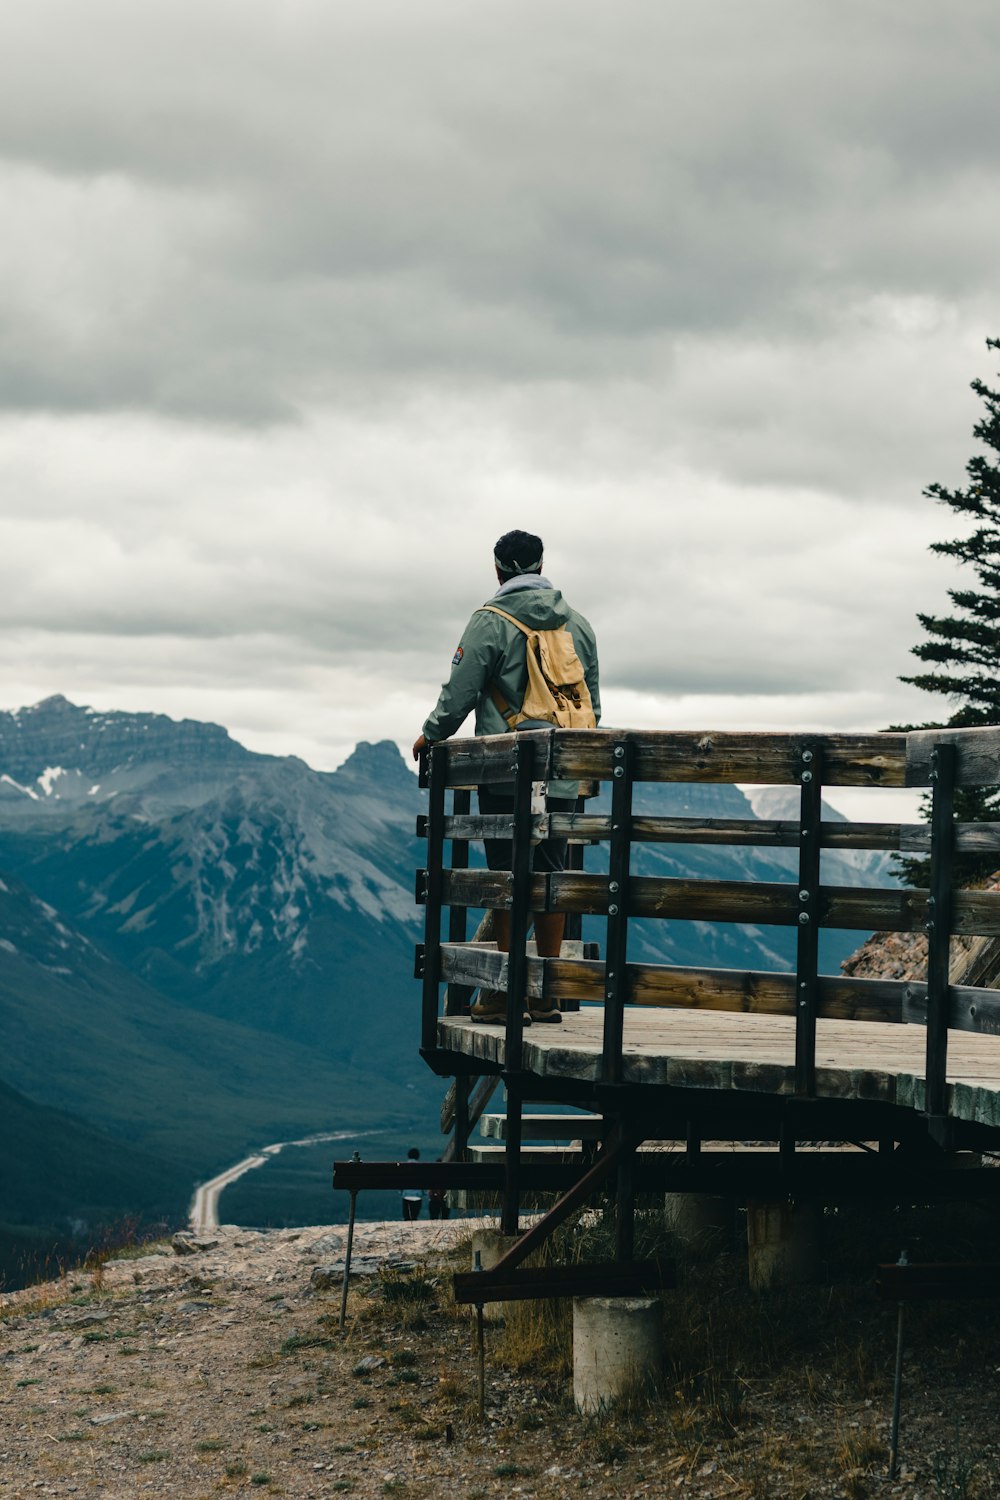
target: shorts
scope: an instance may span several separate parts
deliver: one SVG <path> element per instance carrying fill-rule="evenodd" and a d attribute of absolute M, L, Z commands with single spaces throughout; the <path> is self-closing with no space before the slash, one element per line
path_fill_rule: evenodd
<path fill-rule="evenodd" d="M 564 838 L 548 837 L 532 847 L 532 871 L 539 873 L 561 872 L 565 869 L 568 840 Z M 512 792 L 482 785 L 478 790 L 479 809 L 482 815 L 513 815 L 515 797 Z M 486 865 L 492 870 L 512 870 L 512 840 L 485 840 Z M 546 809 L 551 812 L 572 812 L 576 810 L 576 798 L 546 797 Z"/>

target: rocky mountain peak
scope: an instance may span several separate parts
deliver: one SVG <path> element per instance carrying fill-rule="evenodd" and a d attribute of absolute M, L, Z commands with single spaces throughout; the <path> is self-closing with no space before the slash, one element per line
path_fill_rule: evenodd
<path fill-rule="evenodd" d="M 377 742 L 361 741 L 334 774 L 342 781 L 362 781 L 367 784 L 405 787 L 412 791 L 416 778 L 406 764 L 396 743 L 390 739 Z"/>
<path fill-rule="evenodd" d="M 9 712 L 0 712 L 0 773 L 31 789 L 46 775 L 78 773 L 93 780 L 127 766 L 164 761 L 176 768 L 199 769 L 206 766 L 246 761 L 250 754 L 219 725 L 189 720 L 176 721 L 165 715 L 149 713 L 105 712 L 73 703 L 60 693 L 33 705 Z"/>

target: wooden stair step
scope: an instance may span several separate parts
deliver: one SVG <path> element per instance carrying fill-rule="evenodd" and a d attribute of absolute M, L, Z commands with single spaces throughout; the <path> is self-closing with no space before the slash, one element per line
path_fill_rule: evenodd
<path fill-rule="evenodd" d="M 521 1162 L 549 1162 L 554 1159 L 569 1162 L 582 1161 L 582 1153 L 560 1145 L 534 1145 L 521 1150 L 520 1155 Z M 503 1162 L 506 1152 L 506 1146 L 500 1145 L 470 1144 L 468 1151 L 469 1160 L 473 1162 Z"/>
<path fill-rule="evenodd" d="M 523 1114 L 522 1119 L 522 1136 L 523 1140 L 540 1141 L 579 1140 L 592 1141 L 600 1139 L 604 1126 L 603 1118 L 598 1115 L 581 1113 L 577 1114 Z M 480 1132 L 487 1139 L 506 1140 L 506 1114 L 483 1114 L 480 1120 Z"/>

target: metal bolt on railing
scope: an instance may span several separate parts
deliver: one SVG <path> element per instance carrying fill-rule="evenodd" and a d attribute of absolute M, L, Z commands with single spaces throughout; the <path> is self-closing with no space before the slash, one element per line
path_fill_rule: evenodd
<path fill-rule="evenodd" d="M 609 915 L 616 916 L 619 912 L 619 906 L 613 903 L 609 904 L 608 911 Z"/>
<path fill-rule="evenodd" d="M 811 771 L 807 770 L 802 772 L 801 781 L 806 784 L 810 783 L 813 779 Z"/>
<path fill-rule="evenodd" d="M 810 898 L 810 894 L 808 890 L 802 889 L 798 893 L 800 902 L 806 903 Z"/>
<path fill-rule="evenodd" d="M 800 912 L 798 918 L 799 925 L 807 925 L 811 919 L 807 912 Z"/>

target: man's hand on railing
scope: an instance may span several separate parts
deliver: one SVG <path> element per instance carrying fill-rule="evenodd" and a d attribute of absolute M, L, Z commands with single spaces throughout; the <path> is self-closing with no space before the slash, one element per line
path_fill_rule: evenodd
<path fill-rule="evenodd" d="M 428 742 L 425 736 L 421 733 L 415 741 L 412 747 L 412 754 L 414 761 L 419 761 L 420 755 L 428 746 Z"/>

